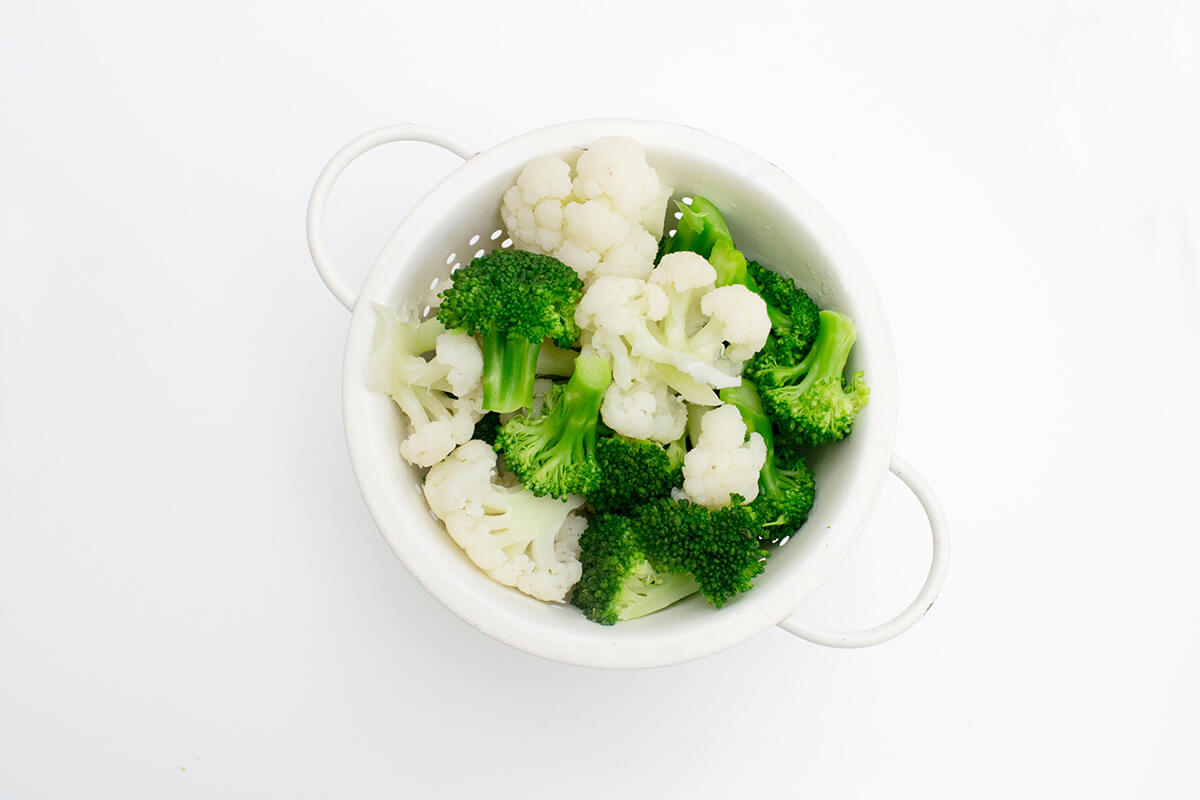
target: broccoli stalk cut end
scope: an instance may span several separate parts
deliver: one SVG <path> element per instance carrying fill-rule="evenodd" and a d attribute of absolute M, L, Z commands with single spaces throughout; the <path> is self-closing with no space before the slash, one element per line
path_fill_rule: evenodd
<path fill-rule="evenodd" d="M 611 606 L 617 621 L 627 621 L 652 614 L 698 592 L 701 587 L 690 574 L 673 573 L 656 570 L 648 561 L 641 561 L 622 576 Z"/>

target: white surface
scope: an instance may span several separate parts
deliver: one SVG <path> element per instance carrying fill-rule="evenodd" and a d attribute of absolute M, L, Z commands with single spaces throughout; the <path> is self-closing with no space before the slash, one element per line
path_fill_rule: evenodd
<path fill-rule="evenodd" d="M 1193 3 L 713 4 L 708 13 L 644 12 L 619 2 L 575 12 L 557 2 L 519 19 L 498 5 L 431 4 L 417 18 L 401 4 L 238 4 L 194 7 L 26 4 L 8 11 L 0 35 L 0 253 L 0 798 L 181 797 L 609 796 L 628 787 L 701 797 L 727 790 L 757 796 L 1196 796 L 1200 779 L 1189 761 L 1200 746 L 1200 600 L 1196 517 L 1200 179 L 1200 18 Z M 950 581 L 930 615 L 901 639 L 868 651 L 827 651 L 773 630 L 725 654 L 666 670 L 610 674 L 541 662 L 480 636 L 434 602 L 390 555 L 355 490 L 341 434 L 338 369 L 347 316 L 314 275 L 303 244 L 303 204 L 322 161 L 350 135 L 405 118 L 441 126 L 483 146 L 554 120 L 612 114 L 677 119 L 737 141 L 792 172 L 840 221 L 872 269 L 897 339 L 902 401 L 898 450 L 929 475 L 956 528 Z M 929 551 L 917 504 L 892 481 L 857 550 L 808 608 L 814 620 L 858 625 L 880 621 L 916 591 Z M 397 145 L 353 165 L 335 194 L 330 235 L 334 257 L 365 266 L 401 214 L 456 158 Z"/>

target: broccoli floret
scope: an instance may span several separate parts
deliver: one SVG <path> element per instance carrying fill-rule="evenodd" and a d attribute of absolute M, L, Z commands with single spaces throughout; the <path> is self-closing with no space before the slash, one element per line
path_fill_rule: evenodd
<path fill-rule="evenodd" d="M 591 505 L 597 512 L 626 513 L 649 499 L 668 496 L 672 488 L 682 486 L 682 463 L 686 448 L 682 438 L 664 447 L 656 442 L 615 435 L 598 440 L 596 457 L 601 469 L 601 478 L 587 497 Z"/>
<path fill-rule="evenodd" d="M 790 279 L 756 262 L 749 262 L 747 266 L 747 285 L 765 300 L 772 327 L 767 343 L 745 366 L 744 374 L 755 379 L 758 371 L 779 366 L 793 366 L 806 355 L 817 335 L 820 310 L 810 296 L 801 289 Z"/>
<path fill-rule="evenodd" d="M 572 602 L 594 621 L 609 624 L 646 615 L 698 591 L 718 609 L 738 594 L 752 588 L 752 580 L 762 572 L 767 554 L 756 539 L 759 527 L 755 514 L 736 497 L 734 505 L 714 511 L 689 502 L 658 498 L 639 506 L 630 515 L 602 514 L 594 516 L 580 539 L 582 575 L 575 588 Z"/>
<path fill-rule="evenodd" d="M 661 240 L 659 257 L 673 252 L 688 251 L 697 253 L 707 258 L 718 241 L 733 239 L 721 212 L 716 205 L 706 198 L 695 194 L 690 205 L 675 201 L 681 216 L 677 221 L 675 232 Z"/>
<path fill-rule="evenodd" d="M 582 295 L 583 284 L 573 269 L 552 257 L 518 250 L 497 249 L 474 260 L 454 274 L 453 285 L 441 293 L 441 306 L 436 317 L 449 329 L 460 329 L 481 337 L 483 356 L 483 410 L 510 412 L 530 405 L 538 356 L 544 340 L 549 339 L 561 347 L 569 347 L 579 338 L 580 330 L 574 320 L 575 309 Z"/>
<path fill-rule="evenodd" d="M 689 573 L 696 579 L 701 593 L 718 609 L 735 596 L 751 588 L 753 579 L 763 571 L 767 552 L 761 549 L 757 538 L 760 527 L 755 513 L 735 494 L 729 507 L 712 510 L 691 502 L 666 499 L 652 500 L 638 508 L 632 516 L 634 528 L 651 563 L 669 572 Z"/>
<path fill-rule="evenodd" d="M 856 339 L 855 326 L 850 318 L 840 313 L 828 310 L 820 312 L 820 322 L 815 342 L 807 355 L 793 366 L 776 366 L 759 370 L 757 374 L 763 404 L 768 416 L 784 434 L 804 444 L 819 445 L 842 439 L 850 433 L 857 414 L 868 400 L 870 391 L 860 370 L 847 379 L 842 378 L 845 366 Z"/>
<path fill-rule="evenodd" d="M 612 379 L 611 364 L 607 357 L 581 356 L 575 360 L 574 372 L 566 385 L 556 385 L 547 393 L 540 415 L 518 415 L 508 420 L 495 438 L 495 449 L 504 453 L 507 466 L 534 495 L 549 495 L 560 498 L 573 494 L 589 494 L 600 480 L 601 469 L 596 457 L 596 428 L 603 396 Z"/>
<path fill-rule="evenodd" d="M 747 262 L 744 256 L 734 245 L 731 233 L 720 211 L 714 203 L 701 196 L 693 196 L 690 206 L 677 201 L 676 205 L 681 215 L 674 234 L 664 238 L 660 244 L 659 260 L 665 255 L 673 252 L 688 251 L 697 253 L 709 261 L 717 273 L 716 282 L 717 287 L 735 284 L 747 285 Z"/>
<path fill-rule="evenodd" d="M 721 401 L 736 407 L 740 412 L 749 432 L 758 432 L 766 443 L 767 457 L 759 477 L 759 494 L 749 505 L 763 527 L 759 538 L 768 541 L 777 542 L 793 534 L 806 520 L 815 498 L 815 486 L 814 477 L 796 448 L 785 446 L 777 447 L 772 424 L 764 411 L 755 385 L 746 379 L 740 386 L 722 390 L 720 394 Z"/>
<path fill-rule="evenodd" d="M 699 587 L 691 574 L 667 571 L 650 563 L 631 517 L 612 514 L 600 514 L 593 517 L 580 539 L 582 574 L 574 589 L 572 601 L 592 621 L 607 625 L 648 615 L 698 591 Z"/>

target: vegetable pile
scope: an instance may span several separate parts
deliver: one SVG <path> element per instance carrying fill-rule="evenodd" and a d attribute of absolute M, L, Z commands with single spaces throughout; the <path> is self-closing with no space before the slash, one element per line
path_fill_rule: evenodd
<path fill-rule="evenodd" d="M 571 602 L 594 622 L 608 625 L 645 616 L 697 592 L 717 609 L 751 588 L 773 549 L 786 543 L 808 518 L 817 490 L 805 456 L 849 435 L 870 391 L 861 372 L 844 375 L 856 334 L 849 316 L 821 308 L 790 279 L 744 256 L 717 206 L 701 196 L 676 204 L 675 229 L 664 233 L 670 190 L 632 140 L 608 137 L 581 153 L 573 166 L 557 156 L 530 161 L 499 202 L 514 248 L 492 250 L 454 273 L 434 318 L 420 322 L 413 307 L 377 308 L 378 322 L 367 378 L 370 388 L 389 394 L 410 423 L 399 453 L 412 464 L 428 468 L 423 489 L 430 508 L 463 551 L 491 578 L 547 602 Z"/>

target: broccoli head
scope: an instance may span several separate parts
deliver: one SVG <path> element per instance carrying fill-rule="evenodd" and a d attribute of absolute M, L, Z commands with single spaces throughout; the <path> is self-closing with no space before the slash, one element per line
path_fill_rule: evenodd
<path fill-rule="evenodd" d="M 626 513 L 649 499 L 668 496 L 672 488 L 682 485 L 682 466 L 685 447 L 682 439 L 665 446 L 652 441 L 615 435 L 598 440 L 596 456 L 602 476 L 588 496 L 589 503 L 597 512 Z"/>
<path fill-rule="evenodd" d="M 474 260 L 454 274 L 453 285 L 441 293 L 441 305 L 436 318 L 448 328 L 462 330 L 481 337 L 483 356 L 483 410 L 510 412 L 530 405 L 539 352 L 546 338 L 566 349 L 579 338 L 580 331 L 574 320 L 575 309 L 582 295 L 583 284 L 573 269 L 552 257 L 519 250 L 497 249 Z"/>
<path fill-rule="evenodd" d="M 581 609 L 590 620 L 607 625 L 638 618 L 662 609 L 700 589 L 693 577 L 686 573 L 667 571 L 649 561 L 631 517 L 612 514 L 598 514 L 592 518 L 580 538 L 582 574 L 574 588 L 572 603 Z"/>
<path fill-rule="evenodd" d="M 758 371 L 778 366 L 793 366 L 806 355 L 816 337 L 819 325 L 819 309 L 814 301 L 790 279 L 756 262 L 749 262 L 747 266 L 747 285 L 764 299 L 771 322 L 771 333 L 765 346 L 745 365 L 744 374 L 755 379 Z"/>
<path fill-rule="evenodd" d="M 756 514 L 735 494 L 729 507 L 712 510 L 689 501 L 653 500 L 639 507 L 632 516 L 634 531 L 641 541 L 650 563 L 668 572 L 689 573 L 695 578 L 704 597 L 718 609 L 735 596 L 751 588 L 753 578 L 762 573 L 767 552 L 761 549 L 757 538 L 760 528 Z"/>
<path fill-rule="evenodd" d="M 504 424 L 495 438 L 495 449 L 504 453 L 507 466 L 535 496 L 549 495 L 560 498 L 573 494 L 589 494 L 601 479 L 601 469 L 596 456 L 596 438 L 597 422 L 604 393 L 613 378 L 608 357 L 582 355 L 575 360 L 574 372 L 566 385 L 556 385 L 547 392 L 540 415 L 515 415 Z"/>
<path fill-rule="evenodd" d="M 815 479 L 795 446 L 777 446 L 771 421 L 765 414 L 755 385 L 746 379 L 740 386 L 722 390 L 720 396 L 721 400 L 737 408 L 740 412 L 749 432 L 757 432 L 763 437 L 767 448 L 767 457 L 759 476 L 759 495 L 749 504 L 762 527 L 759 536 L 763 540 L 777 542 L 793 534 L 806 520 L 815 498 Z"/>
<path fill-rule="evenodd" d="M 757 376 L 766 413 L 784 434 L 804 444 L 821 445 L 842 439 L 851 432 L 856 416 L 868 400 L 870 391 L 860 370 L 847 379 L 843 377 L 845 366 L 856 339 L 855 325 L 849 317 L 835 311 L 821 311 L 817 337 L 807 355 L 793 366 L 778 365 L 758 370 Z"/>

